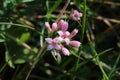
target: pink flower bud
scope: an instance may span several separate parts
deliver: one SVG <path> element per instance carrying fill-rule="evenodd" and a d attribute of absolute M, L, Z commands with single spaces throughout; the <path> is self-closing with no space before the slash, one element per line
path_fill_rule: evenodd
<path fill-rule="evenodd" d="M 65 32 L 68 28 L 68 23 L 66 22 L 65 21 L 62 25 L 62 31 Z"/>
<path fill-rule="evenodd" d="M 54 52 L 55 56 L 60 57 L 61 57 L 60 53 L 58 53 L 55 49 Z"/>
<path fill-rule="evenodd" d="M 50 26 L 49 22 L 45 22 L 45 25 L 47 29 L 51 32 L 52 30 Z"/>
<path fill-rule="evenodd" d="M 58 29 L 61 27 L 64 22 L 64 20 L 60 20 L 58 23 Z"/>
<path fill-rule="evenodd" d="M 78 41 L 70 41 L 70 43 L 69 44 L 77 48 L 79 47 L 81 43 Z"/>
<path fill-rule="evenodd" d="M 57 30 L 57 23 L 53 23 L 52 26 L 52 30 L 53 32 Z"/>
<path fill-rule="evenodd" d="M 70 17 L 74 20 L 80 20 L 80 17 L 82 17 L 82 13 L 81 13 L 76 10 L 75 10 L 71 13 Z"/>
<path fill-rule="evenodd" d="M 77 28 L 76 30 L 75 28 L 71 33 L 69 37 L 70 38 L 74 37 L 78 32 Z"/>
<path fill-rule="evenodd" d="M 65 55 L 69 56 L 70 54 L 69 50 L 67 48 L 63 47 L 62 48 L 62 53 Z"/>

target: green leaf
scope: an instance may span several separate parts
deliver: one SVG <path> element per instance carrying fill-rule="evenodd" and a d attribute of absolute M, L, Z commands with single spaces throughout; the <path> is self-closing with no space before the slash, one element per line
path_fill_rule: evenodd
<path fill-rule="evenodd" d="M 0 34 L 0 42 L 4 42 L 5 40 L 5 36 L 2 34 Z"/>
<path fill-rule="evenodd" d="M 21 2 L 25 3 L 26 2 L 31 2 L 35 0 L 21 0 Z"/>
<path fill-rule="evenodd" d="M 8 50 L 6 50 L 5 55 L 5 59 L 8 64 L 11 68 L 15 68 L 15 66 L 14 66 L 12 61 L 11 58 L 10 54 L 9 54 Z"/>
<path fill-rule="evenodd" d="M 30 34 L 29 30 L 22 27 L 11 27 L 10 29 L 6 30 L 7 31 L 2 34 L 4 34 L 6 38 L 6 42 L 9 53 L 10 56 L 15 55 L 17 55 L 12 58 L 14 64 L 21 64 L 27 62 L 31 62 L 34 58 L 36 56 L 35 52 L 36 54 L 38 50 L 36 47 L 31 47 L 24 42 L 28 40 L 29 40 L 30 36 Z"/>
<path fill-rule="evenodd" d="M 4 0 L 3 5 L 5 9 L 10 2 L 11 4 L 11 0 Z"/>
<path fill-rule="evenodd" d="M 26 42 L 30 37 L 30 33 L 28 32 L 24 33 L 23 33 L 20 38 L 21 41 Z"/>
<path fill-rule="evenodd" d="M 55 54 L 52 50 L 51 52 L 53 57 L 59 65 L 61 62 L 61 56 L 59 57 L 55 56 Z"/>
<path fill-rule="evenodd" d="M 56 9 L 60 4 L 62 1 L 63 0 L 57 0 L 56 3 L 51 7 L 53 8 L 49 8 L 51 9 L 47 12 L 46 18 L 47 16 L 49 18 L 54 10 L 56 10 Z"/>
<path fill-rule="evenodd" d="M 10 25 L 4 25 L 4 24 L 0 26 L 0 31 L 3 31 L 8 29 L 12 26 Z"/>

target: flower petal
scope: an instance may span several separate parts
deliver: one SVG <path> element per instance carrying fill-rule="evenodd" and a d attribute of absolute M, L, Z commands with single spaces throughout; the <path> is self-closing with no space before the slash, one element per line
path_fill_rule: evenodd
<path fill-rule="evenodd" d="M 58 52 L 54 50 L 55 56 L 60 57 L 61 57 L 60 53 L 58 53 Z"/>
<path fill-rule="evenodd" d="M 50 38 L 45 38 L 46 42 L 49 42 L 47 43 L 51 44 L 53 40 Z"/>
<path fill-rule="evenodd" d="M 54 38 L 53 41 L 56 43 L 58 43 L 62 41 L 64 39 L 60 37 L 56 37 L 58 38 Z"/>
<path fill-rule="evenodd" d="M 64 22 L 64 20 L 60 20 L 58 23 L 58 28 L 60 28 Z"/>
<path fill-rule="evenodd" d="M 61 46 L 57 44 L 53 46 L 55 47 L 54 48 L 58 50 L 62 49 L 61 48 Z"/>
<path fill-rule="evenodd" d="M 79 21 L 82 16 L 82 13 L 81 13 L 76 10 L 72 11 L 72 13 L 70 15 L 71 19 L 76 20 L 77 21 L 78 19 Z"/>
<path fill-rule="evenodd" d="M 81 46 L 79 45 L 82 44 L 78 41 L 70 41 L 70 45 L 71 45 L 77 48 Z"/>
<path fill-rule="evenodd" d="M 62 31 L 65 32 L 68 28 L 68 23 L 66 22 L 65 21 L 62 25 Z"/>
<path fill-rule="evenodd" d="M 65 34 L 67 36 L 71 35 L 70 34 L 70 32 L 66 31 Z"/>
<path fill-rule="evenodd" d="M 61 31 L 56 32 L 60 35 L 58 36 L 62 36 L 63 34 L 63 32 Z"/>
<path fill-rule="evenodd" d="M 50 26 L 49 22 L 45 22 L 45 25 L 47 29 L 51 32 L 52 30 Z"/>
<path fill-rule="evenodd" d="M 51 45 L 50 44 L 47 48 L 47 50 L 49 50 L 53 49 L 53 46 Z"/>
<path fill-rule="evenodd" d="M 52 26 L 52 30 L 53 32 L 57 30 L 57 23 L 53 23 Z"/>
<path fill-rule="evenodd" d="M 71 33 L 69 37 L 70 38 L 74 37 L 78 32 L 77 28 L 76 30 L 75 28 Z"/>
<path fill-rule="evenodd" d="M 63 47 L 62 48 L 62 53 L 65 55 L 69 56 L 70 54 L 69 50 L 67 48 Z"/>
<path fill-rule="evenodd" d="M 69 38 L 65 38 L 64 41 L 65 41 L 68 46 L 70 42 L 70 39 Z"/>

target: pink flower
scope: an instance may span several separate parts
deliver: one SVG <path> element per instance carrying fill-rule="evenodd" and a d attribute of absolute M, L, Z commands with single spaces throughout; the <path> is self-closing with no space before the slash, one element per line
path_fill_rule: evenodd
<path fill-rule="evenodd" d="M 69 37 L 70 38 L 74 37 L 78 32 L 77 28 L 76 30 L 75 28 L 71 33 Z"/>
<path fill-rule="evenodd" d="M 68 38 L 70 34 L 68 31 L 62 32 L 64 31 L 58 31 L 59 36 L 62 38 L 63 38 L 63 39 L 66 43 L 68 46 L 70 39 Z"/>
<path fill-rule="evenodd" d="M 69 50 L 66 48 L 62 46 L 62 53 L 65 55 L 69 56 L 70 54 Z"/>
<path fill-rule="evenodd" d="M 57 23 L 53 23 L 52 26 L 52 30 L 53 32 L 57 30 Z"/>
<path fill-rule="evenodd" d="M 61 57 L 60 53 L 58 53 L 55 49 L 54 52 L 55 56 L 60 57 Z"/>
<path fill-rule="evenodd" d="M 68 23 L 66 22 L 64 22 L 61 27 L 62 27 L 62 30 L 63 32 L 67 31 L 68 27 Z"/>
<path fill-rule="evenodd" d="M 70 41 L 70 45 L 75 46 L 73 47 L 79 48 L 81 43 L 78 41 Z"/>
<path fill-rule="evenodd" d="M 76 10 L 72 11 L 72 12 L 70 16 L 72 19 L 76 21 L 76 20 L 80 20 L 81 16 L 82 18 L 82 13 L 81 13 Z"/>
<path fill-rule="evenodd" d="M 56 32 L 58 33 L 60 37 L 64 39 L 70 35 L 71 34 L 67 31 L 65 32 L 61 31 Z"/>
<path fill-rule="evenodd" d="M 49 38 L 45 38 L 46 42 L 50 44 L 49 45 L 47 48 L 47 50 L 55 49 L 60 50 L 61 49 L 61 45 L 59 44 L 63 39 L 60 37 L 58 37 L 53 39 Z"/>
<path fill-rule="evenodd" d="M 64 20 L 60 20 L 58 23 L 58 28 L 60 28 L 64 22 Z"/>
<path fill-rule="evenodd" d="M 52 30 L 50 26 L 49 22 L 45 22 L 45 25 L 47 29 L 51 32 Z"/>
<path fill-rule="evenodd" d="M 52 29 L 50 26 L 49 22 L 45 22 L 45 25 L 47 29 L 51 32 L 53 32 L 57 30 L 58 28 L 57 23 L 53 23 L 52 25 Z"/>
<path fill-rule="evenodd" d="M 50 38 L 45 38 L 46 42 L 49 44 L 47 48 L 47 50 L 52 50 L 53 49 L 55 56 L 60 57 L 61 57 L 60 53 L 58 52 L 61 52 L 65 55 L 69 56 L 70 54 L 69 50 L 65 47 L 63 46 L 69 45 L 67 46 L 72 46 L 77 48 L 81 46 L 79 45 L 82 44 L 78 41 L 74 41 L 74 39 L 72 42 L 71 38 L 72 38 L 79 32 L 77 31 L 79 30 L 75 29 L 70 33 L 71 32 L 67 31 L 68 27 L 68 22 L 63 21 L 65 20 L 61 20 L 57 23 L 53 23 L 51 28 L 49 22 L 45 22 L 45 25 L 47 29 L 51 32 L 53 32 L 57 31 L 57 32 L 59 37 L 55 37 L 54 39 Z M 78 19 L 79 16 L 80 14 L 75 11 L 74 10 L 74 14 L 72 16 L 77 18 L 78 20 L 79 18 Z M 62 30 L 56 31 L 59 29 L 59 28 Z M 76 15 L 78 16 L 75 16 Z"/>

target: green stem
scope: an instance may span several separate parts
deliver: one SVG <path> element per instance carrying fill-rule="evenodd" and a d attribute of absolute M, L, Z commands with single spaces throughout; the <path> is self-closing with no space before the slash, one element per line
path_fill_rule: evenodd
<path fill-rule="evenodd" d="M 99 56 L 96 57 L 96 62 L 98 65 L 103 75 L 103 80 L 109 80 L 109 79 L 103 68 L 103 67 L 99 58 Z M 86 30 L 87 36 L 87 37 L 89 41 L 90 48 L 91 48 L 95 56 L 98 55 L 98 54 L 95 49 L 90 39 L 90 37 L 87 31 Z"/>
<path fill-rule="evenodd" d="M 110 79 L 116 68 L 120 60 L 120 54 L 119 54 L 113 67 L 108 76 L 109 78 Z"/>
<path fill-rule="evenodd" d="M 81 44 L 83 41 L 85 30 L 86 18 L 86 0 L 83 1 L 84 8 L 83 9 L 83 14 L 82 23 L 81 34 L 80 40 Z M 77 61 L 75 65 L 75 72 L 78 70 L 79 66 L 80 59 L 78 58 L 77 57 Z M 78 54 L 79 58 L 80 56 L 80 51 L 82 47 L 79 47 Z M 75 80 L 75 77 L 73 77 L 73 80 Z M 80 24 L 80 26 L 81 26 L 81 25 Z"/>
<path fill-rule="evenodd" d="M 25 25 L 18 24 L 14 23 L 4 22 L 0 22 L 0 25 L 10 25 L 22 27 L 27 28 L 34 30 L 35 30 L 35 28 Z"/>
<path fill-rule="evenodd" d="M 38 54 L 35 58 L 33 63 L 25 79 L 25 80 L 29 80 L 28 79 L 32 71 L 39 60 L 40 57 L 42 53 L 46 47 L 46 43 L 45 41 L 39 52 L 38 53 Z"/>
<path fill-rule="evenodd" d="M 86 22 L 86 0 L 84 0 L 84 4 L 83 13 L 82 25 L 81 36 L 80 40 L 82 44 L 83 40 L 85 31 L 85 28 L 86 24 L 85 26 Z"/>
<path fill-rule="evenodd" d="M 32 30 L 39 34 L 39 35 L 44 36 L 44 35 L 34 28 L 30 26 L 26 25 L 19 24 L 7 22 L 0 22 L 0 25 L 8 25 L 20 27 L 27 28 Z"/>

